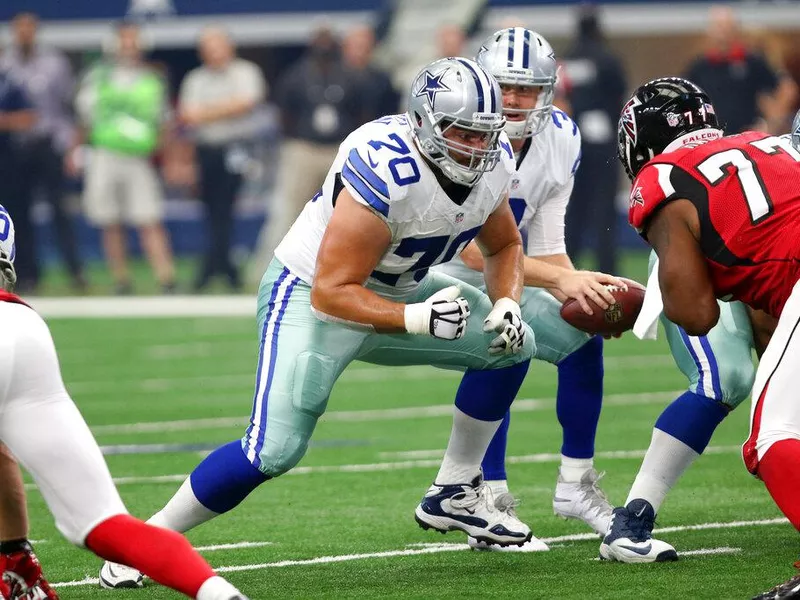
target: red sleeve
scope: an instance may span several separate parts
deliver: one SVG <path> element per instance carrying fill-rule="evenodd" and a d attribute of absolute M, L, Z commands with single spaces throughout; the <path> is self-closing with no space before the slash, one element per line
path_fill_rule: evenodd
<path fill-rule="evenodd" d="M 16 295 L 7 291 L 0 289 L 0 302 L 8 302 L 20 304 L 24 305 L 29 307 L 29 305 Z"/>
<path fill-rule="evenodd" d="M 640 172 L 634 181 L 631 190 L 629 200 L 629 223 L 642 235 L 647 224 L 653 214 L 668 202 L 678 197 L 673 180 L 673 174 L 681 169 L 670 163 L 657 163 L 649 162 Z"/>

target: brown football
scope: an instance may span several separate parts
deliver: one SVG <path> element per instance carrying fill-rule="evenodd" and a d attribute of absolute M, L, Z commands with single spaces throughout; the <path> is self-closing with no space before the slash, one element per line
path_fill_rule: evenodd
<path fill-rule="evenodd" d="M 576 299 L 569 299 L 562 306 L 560 310 L 561 317 L 568 323 L 580 330 L 588 333 L 604 335 L 612 335 L 622 333 L 632 328 L 641 310 L 645 294 L 645 287 L 635 281 L 620 277 L 628 286 L 627 292 L 613 286 L 606 286 L 611 290 L 616 302 L 603 312 L 591 299 L 586 299 L 594 312 L 593 316 L 586 314 Z"/>

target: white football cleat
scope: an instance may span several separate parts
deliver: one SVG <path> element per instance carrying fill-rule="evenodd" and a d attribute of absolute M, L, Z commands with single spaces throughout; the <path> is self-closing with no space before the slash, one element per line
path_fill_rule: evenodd
<path fill-rule="evenodd" d="M 579 519 L 588 525 L 599 535 L 604 536 L 608 531 L 610 524 L 613 508 L 606 496 L 599 486 L 599 481 L 605 473 L 598 474 L 595 469 L 591 467 L 583 476 L 580 482 L 575 483 L 565 482 L 559 473 L 553 501 L 553 509 L 555 514 L 565 519 Z"/>
<path fill-rule="evenodd" d="M 423 529 L 434 529 L 443 533 L 453 530 L 459 530 L 476 539 L 491 545 L 496 544 L 501 546 L 520 545 L 533 538 L 530 528 L 518 519 L 513 510 L 500 510 L 496 508 L 492 492 L 479 475 L 470 484 L 439 485 L 435 483 L 430 487 L 415 511 L 415 519 Z"/>
<path fill-rule="evenodd" d="M 599 551 L 601 559 L 630 563 L 644 563 L 674 561 L 678 560 L 678 555 L 674 548 L 667 543 L 659 540 L 651 539 L 655 516 L 654 509 L 650 503 L 642 499 L 634 499 L 625 507 L 618 507 L 613 510 L 613 516 L 609 531 L 604 538 Z"/>
<path fill-rule="evenodd" d="M 468 537 L 468 544 L 472 550 L 491 551 L 518 552 L 537 552 L 548 551 L 550 547 L 532 534 L 530 539 L 521 545 L 517 545 L 503 546 L 488 544 L 473 537 Z M 519 501 L 510 492 L 504 492 L 495 497 L 494 502 L 496 510 L 507 512 L 513 518 L 518 519 L 515 508 L 519 505 Z"/>
<path fill-rule="evenodd" d="M 141 572 L 133 568 L 120 564 L 106 561 L 101 568 L 99 576 L 99 583 L 102 588 L 109 589 L 139 588 L 143 587 L 143 576 Z"/>

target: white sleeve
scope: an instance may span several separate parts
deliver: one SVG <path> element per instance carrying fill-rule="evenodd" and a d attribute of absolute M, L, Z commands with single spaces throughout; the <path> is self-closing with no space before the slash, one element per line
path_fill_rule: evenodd
<path fill-rule="evenodd" d="M 567 182 L 555 189 L 551 195 L 536 211 L 527 228 L 528 238 L 526 255 L 531 256 L 539 256 L 561 254 L 566 254 L 565 235 L 565 218 L 567 206 L 573 189 L 574 178 L 570 177 Z"/>

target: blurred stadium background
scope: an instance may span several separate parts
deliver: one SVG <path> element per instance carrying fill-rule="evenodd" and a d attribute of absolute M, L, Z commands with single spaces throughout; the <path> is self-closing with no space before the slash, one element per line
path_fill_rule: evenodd
<path fill-rule="evenodd" d="M 298 0 L 282 3 L 247 0 L 112 0 L 104 1 L 6 0 L 0 4 L 0 47 L 8 54 L 16 44 L 10 21 L 20 13 L 31 13 L 40 19 L 37 44 L 65 52 L 77 82 L 99 60 L 108 60 L 113 50 L 114 26 L 124 20 L 141 22 L 141 39 L 146 58 L 166 76 L 171 105 L 176 108 L 179 89 L 188 72 L 198 66 L 197 38 L 207 26 L 218 25 L 227 30 L 241 57 L 257 64 L 266 82 L 266 95 L 253 114 L 248 137 L 241 140 L 238 171 L 244 176 L 234 207 L 232 258 L 253 291 L 260 265 L 247 266 L 265 221 L 276 215 L 285 201 L 278 178 L 283 135 L 281 107 L 276 103 L 283 80 L 297 67 L 315 36 L 328 29 L 337 42 L 365 24 L 374 30 L 376 43 L 370 63 L 391 78 L 396 94 L 387 106 L 401 111 L 407 84 L 417 68 L 446 49 L 458 48 L 461 41 L 454 29 L 464 32 L 463 54 L 471 55 L 484 35 L 511 23 L 527 26 L 547 37 L 561 59 L 575 45 L 581 6 L 562 2 L 522 0 L 451 0 L 436 3 L 425 0 Z M 651 77 L 685 72 L 689 64 L 706 50 L 709 3 L 700 1 L 656 2 L 621 1 L 597 4 L 599 21 L 611 52 L 621 61 L 628 91 Z M 195 287 L 197 259 L 208 243 L 190 130 L 181 124 L 177 109 L 170 116 L 172 136 L 154 157 L 166 196 L 166 229 L 177 259 L 177 290 L 190 292 Z M 68 177 L 64 205 L 76 230 L 79 258 L 88 264 L 89 286 L 70 285 L 69 273 L 64 269 L 53 220 L 52 204 L 32 196 L 16 203 L 30 208 L 36 247 L 45 275 L 22 291 L 45 294 L 130 292 L 107 275 L 99 232 L 86 221 L 81 200 L 82 174 Z M 800 76 L 800 3 L 793 1 L 746 1 L 731 4 L 741 24 L 746 45 L 763 55 L 774 70 Z M 627 257 L 643 248 L 633 231 L 624 223 L 625 183 L 620 177 L 614 243 Z M 159 290 L 145 264 L 134 261 L 133 289 L 140 294 Z M 581 78 L 581 61 L 564 61 L 562 76 L 568 87 L 571 74 Z M 9 186 L 0 183 L 0 200 L 8 206 Z M 568 89 L 558 103 L 569 113 Z M 608 153 L 608 170 L 618 169 L 612 152 Z M 596 245 L 594 232 L 583 232 L 589 245 Z M 129 237 L 135 254 L 140 252 L 136 236 Z M 627 259 L 617 270 L 626 271 Z M 366 85 L 365 96 L 375 89 Z"/>

